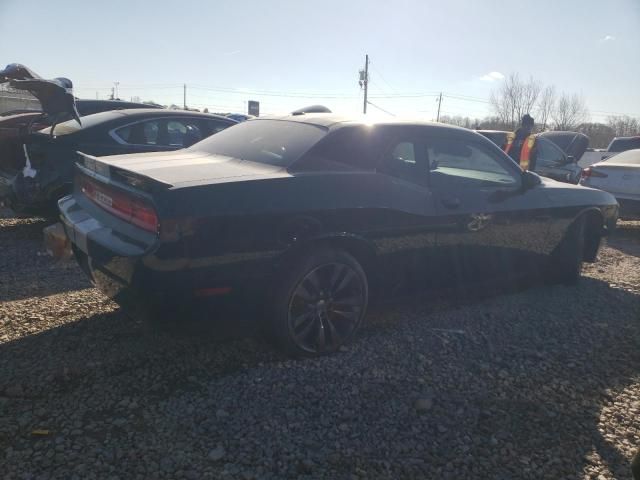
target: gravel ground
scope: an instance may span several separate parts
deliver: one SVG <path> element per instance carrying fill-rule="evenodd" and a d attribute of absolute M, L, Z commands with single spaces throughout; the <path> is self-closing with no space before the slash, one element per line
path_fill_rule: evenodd
<path fill-rule="evenodd" d="M 264 342 L 253 339 L 222 340 L 213 334 L 152 333 L 125 317 L 114 304 L 90 286 L 73 262 L 56 262 L 42 253 L 42 220 L 0 219 L 0 473 L 3 478 L 189 478 L 332 478 L 625 479 L 630 478 L 628 464 L 640 440 L 640 223 L 625 222 L 577 287 L 535 286 L 528 290 L 472 295 L 462 301 L 453 294 L 399 299 L 370 311 L 367 325 L 354 343 L 333 357 L 302 361 L 286 360 Z"/>

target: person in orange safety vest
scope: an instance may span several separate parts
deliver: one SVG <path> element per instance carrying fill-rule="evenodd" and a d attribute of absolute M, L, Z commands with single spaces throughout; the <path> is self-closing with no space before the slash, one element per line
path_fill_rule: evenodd
<path fill-rule="evenodd" d="M 522 118 L 521 127 L 514 132 L 508 134 L 506 142 L 503 149 L 508 155 L 520 165 L 523 170 L 535 170 L 536 150 L 536 137 L 532 132 L 534 125 L 534 120 L 529 114 L 525 114 Z"/>

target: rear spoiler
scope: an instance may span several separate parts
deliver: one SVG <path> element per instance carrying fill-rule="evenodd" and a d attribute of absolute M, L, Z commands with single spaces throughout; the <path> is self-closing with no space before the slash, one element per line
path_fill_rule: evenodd
<path fill-rule="evenodd" d="M 173 187 L 173 185 L 138 173 L 132 172 L 123 168 L 110 164 L 107 157 L 97 157 L 76 150 L 76 152 L 80 158 L 76 165 L 85 173 L 89 173 L 93 176 L 97 176 L 107 180 L 107 183 L 122 183 L 135 188 L 147 191 L 152 185 L 156 185 L 168 188 Z"/>

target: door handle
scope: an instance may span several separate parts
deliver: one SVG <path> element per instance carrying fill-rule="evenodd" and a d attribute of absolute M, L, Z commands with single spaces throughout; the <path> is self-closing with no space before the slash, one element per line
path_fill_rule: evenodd
<path fill-rule="evenodd" d="M 453 209 L 459 208 L 461 204 L 461 202 L 459 198 L 455 197 L 445 197 L 441 199 L 441 201 L 442 205 L 446 208 Z"/>

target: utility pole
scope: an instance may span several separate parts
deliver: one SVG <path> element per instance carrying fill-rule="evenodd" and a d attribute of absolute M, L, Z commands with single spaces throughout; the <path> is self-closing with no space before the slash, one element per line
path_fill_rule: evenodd
<path fill-rule="evenodd" d="M 438 100 L 437 99 L 438 103 L 437 117 L 436 121 L 439 122 L 440 114 L 440 110 L 442 99 L 442 92 L 440 92 Z"/>
<path fill-rule="evenodd" d="M 365 114 L 367 113 L 368 93 L 368 72 L 369 58 L 367 53 L 365 56 L 365 64 L 364 85 L 364 98 L 363 113 Z"/>
<path fill-rule="evenodd" d="M 119 82 L 114 82 L 115 90 L 115 99 L 118 99 L 119 98 L 118 93 L 118 88 Z"/>
<path fill-rule="evenodd" d="M 359 73 L 360 77 L 359 82 L 360 87 L 364 89 L 364 94 L 363 113 L 365 114 L 367 113 L 368 95 L 368 71 L 369 59 L 368 54 L 365 57 L 365 66 L 364 70 L 360 70 Z"/>
<path fill-rule="evenodd" d="M 187 110 L 186 95 L 187 89 L 186 84 L 183 84 L 183 109 L 186 110 Z"/>

